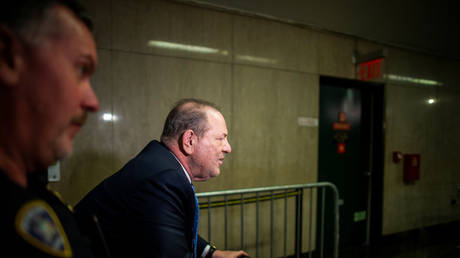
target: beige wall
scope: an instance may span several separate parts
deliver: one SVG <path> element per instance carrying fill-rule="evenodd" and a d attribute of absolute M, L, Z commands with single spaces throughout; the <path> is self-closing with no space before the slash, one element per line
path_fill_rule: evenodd
<path fill-rule="evenodd" d="M 90 117 L 87 125 L 77 137 L 73 156 L 62 162 L 62 181 L 50 185 L 72 204 L 78 203 L 82 196 L 102 180 L 113 173 L 140 151 L 149 140 L 159 138 L 164 120 L 173 103 L 183 97 L 201 98 L 220 104 L 227 121 L 233 151 L 225 162 L 220 177 L 197 185 L 200 192 L 215 190 L 315 182 L 317 178 L 318 127 L 298 127 L 297 117 L 318 118 L 319 96 L 319 75 L 325 75 L 346 78 L 355 78 L 355 68 L 352 62 L 353 51 L 364 53 L 385 47 L 371 42 L 254 17 L 248 17 L 165 1 L 143 0 L 128 1 L 118 0 L 90 1 L 86 3 L 94 17 L 100 64 L 92 82 L 101 103 L 100 111 Z M 385 88 L 385 132 L 383 233 L 388 234 L 449 221 L 460 218 L 460 204 L 450 205 L 451 199 L 460 198 L 457 189 L 460 185 L 458 150 L 460 121 L 457 114 L 457 104 L 460 93 L 455 77 L 460 70 L 460 62 L 441 59 L 388 47 L 389 52 L 385 68 L 388 74 L 430 79 L 443 82 L 442 87 L 424 86 L 387 80 Z M 402 180 L 402 167 L 391 162 L 391 151 L 422 154 L 421 180 L 414 185 L 403 185 Z M 149 41 L 159 41 L 206 47 L 217 52 L 205 54 L 149 46 Z M 101 119 L 103 113 L 112 113 L 118 117 L 118 121 L 106 122 Z M 427 105 L 425 101 L 428 96 L 437 96 L 440 101 L 435 105 Z"/>
<path fill-rule="evenodd" d="M 457 171 L 459 167 L 458 132 L 460 128 L 457 103 L 459 98 L 458 83 L 454 80 L 460 68 L 459 63 L 406 52 L 390 48 L 388 62 L 388 73 L 440 81 L 444 85 L 436 87 L 400 84 L 391 82 L 386 85 L 386 117 L 384 199 L 383 228 L 385 234 L 423 227 L 460 219 L 460 213 L 459 204 L 451 205 L 452 200 L 458 202 L 460 181 Z M 402 181 L 402 164 L 393 164 L 391 151 L 400 151 L 404 153 L 421 153 L 421 169 L 420 174 L 421 180 L 412 185 L 405 185 Z M 426 100 L 431 97 L 439 99 L 435 105 L 427 105 Z"/>

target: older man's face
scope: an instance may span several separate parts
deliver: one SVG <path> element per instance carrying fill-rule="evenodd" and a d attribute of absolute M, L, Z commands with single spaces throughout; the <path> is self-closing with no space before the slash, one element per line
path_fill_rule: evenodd
<path fill-rule="evenodd" d="M 208 108 L 206 111 L 208 123 L 208 129 L 203 136 L 199 137 L 195 151 L 192 155 L 193 166 L 192 168 L 193 180 L 198 181 L 205 181 L 212 177 L 217 177 L 220 173 L 220 167 L 223 163 L 226 154 L 231 152 L 231 147 L 227 139 L 228 132 L 224 118 L 221 113 L 213 109 Z"/>
<path fill-rule="evenodd" d="M 63 6 L 56 6 L 51 9 L 48 16 L 40 28 L 37 38 L 28 38 L 27 51 L 22 78 L 20 83 L 25 107 L 24 110 L 30 122 L 22 128 L 25 134 L 32 134 L 28 147 L 37 155 L 35 162 L 45 166 L 57 160 L 66 156 L 71 152 L 74 138 L 84 123 L 88 111 L 97 111 L 99 103 L 90 85 L 90 78 L 97 64 L 97 56 L 95 43 L 91 34 L 82 22 L 76 18 L 72 12 Z"/>

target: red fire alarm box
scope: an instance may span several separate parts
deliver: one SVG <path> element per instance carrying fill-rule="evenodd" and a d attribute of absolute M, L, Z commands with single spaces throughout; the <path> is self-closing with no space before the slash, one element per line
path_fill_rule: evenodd
<path fill-rule="evenodd" d="M 414 182 L 420 178 L 420 154 L 404 154 L 403 157 L 403 176 L 404 182 L 409 183 Z"/>

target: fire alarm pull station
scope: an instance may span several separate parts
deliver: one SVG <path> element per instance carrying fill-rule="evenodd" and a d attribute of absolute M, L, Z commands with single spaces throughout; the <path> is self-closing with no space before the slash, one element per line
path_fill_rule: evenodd
<path fill-rule="evenodd" d="M 403 154 L 399 151 L 394 151 L 392 154 L 392 156 L 393 162 L 397 164 L 398 163 L 402 160 L 403 156 Z"/>
<path fill-rule="evenodd" d="M 420 154 L 404 154 L 403 157 L 403 178 L 405 183 L 413 183 L 420 178 Z"/>

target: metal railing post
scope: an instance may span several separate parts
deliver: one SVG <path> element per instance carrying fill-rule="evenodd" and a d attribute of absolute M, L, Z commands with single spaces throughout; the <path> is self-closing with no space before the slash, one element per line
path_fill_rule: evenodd
<path fill-rule="evenodd" d="M 295 227 L 296 231 L 295 246 L 295 253 L 297 258 L 299 258 L 301 253 L 302 237 L 302 216 L 303 210 L 302 212 L 303 198 L 303 189 L 301 188 L 300 187 L 298 195 L 296 197 L 296 223 Z"/>
<path fill-rule="evenodd" d="M 321 221 L 321 229 L 320 233 L 321 243 L 320 253 L 320 257 L 323 258 L 324 240 L 324 223 L 325 205 L 325 195 L 326 193 L 325 188 L 322 188 L 322 196 Z"/>
<path fill-rule="evenodd" d="M 208 241 L 211 241 L 212 240 L 211 235 L 211 214 L 210 210 L 211 212 L 210 205 L 210 197 L 211 199 L 210 195 L 207 199 L 208 201 Z"/>
<path fill-rule="evenodd" d="M 287 190 L 285 190 L 284 193 L 284 240 L 283 253 L 283 257 L 286 257 L 287 249 Z"/>
<path fill-rule="evenodd" d="M 243 194 L 240 195 L 241 207 L 241 228 L 240 237 L 241 241 L 240 248 L 242 250 L 244 250 L 244 201 Z"/>
<path fill-rule="evenodd" d="M 312 257 L 312 250 L 313 252 L 312 243 L 312 237 L 313 215 L 313 188 L 310 188 L 310 205 L 309 209 L 310 213 L 309 218 L 310 216 L 309 227 L 309 243 L 308 247 L 309 255 L 310 258 Z"/>
<path fill-rule="evenodd" d="M 257 191 L 256 196 L 256 258 L 258 258 L 259 244 L 258 245 L 259 241 L 259 194 Z"/>
<path fill-rule="evenodd" d="M 273 191 L 271 191 L 270 196 L 271 197 L 270 200 L 270 256 L 271 258 L 273 257 L 274 247 L 273 241 L 274 227 L 274 218 L 273 195 Z"/>

